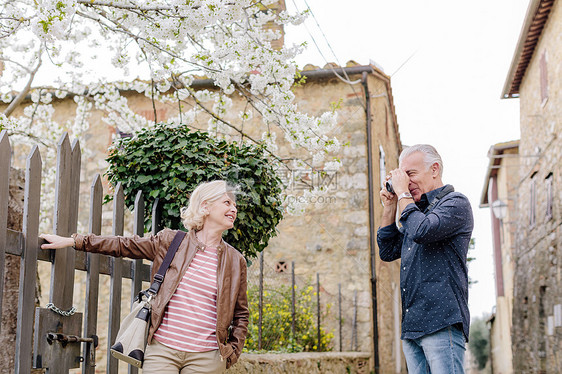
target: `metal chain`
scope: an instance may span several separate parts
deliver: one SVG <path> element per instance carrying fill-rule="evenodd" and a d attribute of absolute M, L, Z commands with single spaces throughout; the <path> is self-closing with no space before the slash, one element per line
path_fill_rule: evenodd
<path fill-rule="evenodd" d="M 66 317 L 74 315 L 76 311 L 76 309 L 73 305 L 68 311 L 64 311 L 55 306 L 53 303 L 48 303 L 46 306 L 46 307 L 54 312 Z"/>

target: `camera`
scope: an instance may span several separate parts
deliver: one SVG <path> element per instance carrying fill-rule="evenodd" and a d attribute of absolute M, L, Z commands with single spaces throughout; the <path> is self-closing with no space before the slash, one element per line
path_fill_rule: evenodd
<path fill-rule="evenodd" d="M 390 180 L 386 181 L 385 186 L 386 190 L 391 193 L 393 194 L 395 193 L 392 185 L 392 181 L 389 179 Z"/>

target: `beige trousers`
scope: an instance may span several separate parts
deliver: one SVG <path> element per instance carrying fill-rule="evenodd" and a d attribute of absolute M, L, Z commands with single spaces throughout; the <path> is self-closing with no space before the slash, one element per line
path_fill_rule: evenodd
<path fill-rule="evenodd" d="M 216 374 L 223 373 L 226 369 L 226 360 L 221 360 L 220 354 L 219 350 L 203 352 L 183 352 L 166 346 L 153 339 L 151 344 L 146 347 L 145 356 L 142 372 L 144 374 Z"/>

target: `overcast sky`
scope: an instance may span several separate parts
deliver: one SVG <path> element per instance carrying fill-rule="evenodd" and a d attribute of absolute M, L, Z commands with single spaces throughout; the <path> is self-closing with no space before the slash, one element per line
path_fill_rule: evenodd
<path fill-rule="evenodd" d="M 424 1 L 414 0 L 391 1 L 367 0 L 328 1 L 324 0 L 286 0 L 287 10 L 311 8 L 313 14 L 299 30 L 287 29 L 286 43 L 308 40 L 308 49 L 297 61 L 300 67 L 310 63 L 323 67 L 327 61 L 344 65 L 349 59 L 365 65 L 374 60 L 390 77 L 402 144 L 430 143 L 438 149 L 444 161 L 444 182 L 449 183 L 469 197 L 474 212 L 476 248 L 469 253 L 476 258 L 470 265 L 469 276 L 479 282 L 470 288 L 469 305 L 473 318 L 491 313 L 495 301 L 490 214 L 489 208 L 478 208 L 488 162 L 487 151 L 495 143 L 519 139 L 519 99 L 500 100 L 500 95 L 515 49 L 529 1 L 525 0 Z"/>

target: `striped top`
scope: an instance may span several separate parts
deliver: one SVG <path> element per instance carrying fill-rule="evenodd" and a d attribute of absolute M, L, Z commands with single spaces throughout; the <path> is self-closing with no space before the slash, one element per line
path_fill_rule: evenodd
<path fill-rule="evenodd" d="M 217 293 L 217 271 L 218 261 L 216 248 L 206 247 L 204 251 L 198 250 L 166 308 L 162 322 L 154 336 L 157 341 L 173 349 L 186 352 L 204 352 L 218 349 L 216 334 L 217 313 L 216 309 Z"/>

